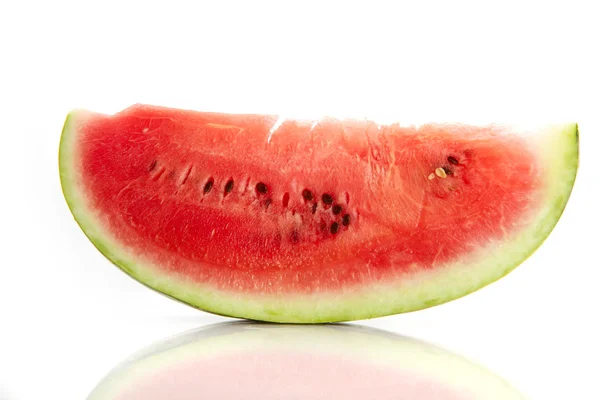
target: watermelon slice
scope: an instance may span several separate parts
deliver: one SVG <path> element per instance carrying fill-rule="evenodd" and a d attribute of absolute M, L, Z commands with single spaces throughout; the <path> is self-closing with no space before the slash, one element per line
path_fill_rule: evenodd
<path fill-rule="evenodd" d="M 532 253 L 550 233 L 560 217 L 572 189 L 578 165 L 578 130 L 576 124 L 551 125 L 533 130 L 502 125 L 476 126 L 452 124 L 432 124 L 416 126 L 379 125 L 372 121 L 325 118 L 315 121 L 284 119 L 277 116 L 206 113 L 138 105 L 111 116 L 74 110 L 65 123 L 60 146 L 60 172 L 63 191 L 75 219 L 96 247 L 117 266 L 147 286 L 197 308 L 222 315 L 281 322 L 318 322 L 362 319 L 422 309 L 464 296 L 504 276 Z"/>
<path fill-rule="evenodd" d="M 188 332 L 152 346 L 131 357 L 113 370 L 94 389 L 87 400 L 126 400 L 241 399 L 345 399 L 492 400 L 510 400 L 525 399 L 520 393 L 506 382 L 485 369 L 447 351 L 419 341 L 368 328 L 338 325 L 320 325 L 306 326 L 272 325 L 237 322 L 217 325 Z"/>

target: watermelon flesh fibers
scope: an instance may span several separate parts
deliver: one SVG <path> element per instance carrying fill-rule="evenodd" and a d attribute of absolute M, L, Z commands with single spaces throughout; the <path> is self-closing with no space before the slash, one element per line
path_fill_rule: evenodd
<path fill-rule="evenodd" d="M 196 112 L 138 105 L 111 116 L 76 110 L 68 116 L 60 146 L 60 171 L 64 194 L 77 222 L 99 250 L 120 268 L 145 285 L 198 308 L 223 315 L 282 322 L 316 322 L 360 319 L 421 309 L 465 295 L 505 275 L 533 252 L 549 234 L 563 211 L 572 188 L 578 164 L 578 133 L 576 124 L 553 125 L 533 130 L 522 130 L 500 125 L 479 126 L 434 124 L 417 126 L 379 125 L 372 121 L 325 118 L 317 121 L 290 120 L 268 115 L 241 115 Z"/>
<path fill-rule="evenodd" d="M 338 325 L 295 326 L 239 323 L 216 325 L 185 333 L 157 344 L 131 357 L 108 374 L 89 395 L 88 400 L 119 400 L 264 399 L 345 399 L 486 400 L 520 400 L 525 398 L 506 382 L 489 371 L 445 350 L 411 339 L 367 328 Z"/>

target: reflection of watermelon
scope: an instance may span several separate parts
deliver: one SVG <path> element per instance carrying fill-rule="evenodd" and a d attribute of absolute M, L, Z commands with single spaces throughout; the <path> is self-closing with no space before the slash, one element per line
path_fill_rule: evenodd
<path fill-rule="evenodd" d="M 485 369 L 449 352 L 415 340 L 371 329 L 339 325 L 292 326 L 239 323 L 216 325 L 182 334 L 135 355 L 109 373 L 91 393 L 87 400 L 113 400 L 270 399 L 350 399 L 479 400 L 510 400 L 525 399 L 514 388 Z"/>
<path fill-rule="evenodd" d="M 78 110 L 69 115 L 63 133 L 60 151 L 60 171 L 64 194 L 78 223 L 97 248 L 123 270 L 146 285 L 193 306 L 220 314 L 273 321 L 310 322 L 358 319 L 420 309 L 465 295 L 505 275 L 535 250 L 548 235 L 564 209 L 573 184 L 578 162 L 578 126 L 570 124 L 523 131 L 503 126 L 424 125 L 419 127 L 383 126 L 367 121 L 323 119 L 314 123 L 268 116 L 201 113 L 136 105 L 112 117 Z"/>

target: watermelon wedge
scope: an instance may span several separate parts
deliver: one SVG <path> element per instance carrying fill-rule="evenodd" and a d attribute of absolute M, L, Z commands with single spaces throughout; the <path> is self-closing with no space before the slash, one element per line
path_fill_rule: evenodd
<path fill-rule="evenodd" d="M 369 328 L 339 325 L 288 326 L 237 322 L 216 325 L 188 332 L 156 344 L 134 355 L 111 371 L 92 391 L 87 400 L 126 400 L 241 399 L 355 399 L 476 400 L 519 400 L 524 398 L 515 388 L 487 370 L 445 350 L 416 340 Z"/>
<path fill-rule="evenodd" d="M 260 320 L 303 323 L 362 319 L 422 309 L 461 297 L 499 279 L 525 260 L 547 237 L 559 219 L 570 195 L 578 166 L 578 129 L 576 124 L 549 125 L 533 129 L 500 125 L 474 126 L 455 124 L 430 124 L 417 126 L 379 125 L 373 121 L 324 118 L 313 122 L 272 116 L 207 113 L 137 105 L 111 116 L 79 110 L 68 114 L 60 143 L 60 174 L 64 195 L 76 220 L 94 245 L 112 262 L 141 283 L 192 306 L 217 314 Z"/>

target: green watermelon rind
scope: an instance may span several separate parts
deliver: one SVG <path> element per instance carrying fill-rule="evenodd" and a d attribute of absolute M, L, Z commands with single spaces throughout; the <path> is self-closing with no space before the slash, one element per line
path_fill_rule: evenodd
<path fill-rule="evenodd" d="M 422 341 L 371 328 L 349 325 L 316 325 L 300 328 L 295 326 L 248 323 L 220 323 L 186 332 L 152 345 L 134 354 L 113 369 L 92 391 L 87 400 L 115 399 L 126 389 L 176 365 L 184 365 L 194 360 L 207 360 L 241 354 L 257 354 L 268 363 L 270 354 L 282 354 L 324 355 L 336 357 L 341 362 L 356 362 L 376 368 L 392 369 L 431 379 L 435 383 L 460 390 L 468 398 L 494 400 L 508 399 L 523 400 L 524 396 L 505 380 L 484 367 L 450 351 Z"/>
<path fill-rule="evenodd" d="M 102 217 L 87 206 L 84 194 L 80 191 L 79 176 L 75 160 L 78 128 L 90 116 L 99 115 L 83 110 L 75 110 L 67 116 L 62 134 L 59 152 L 60 177 L 64 196 L 75 219 L 87 237 L 106 258 L 139 282 L 171 298 L 205 311 L 220 315 L 272 322 L 303 323 L 335 322 L 365 319 L 420 310 L 448 302 L 478 290 L 508 274 L 530 256 L 548 237 L 563 213 L 574 184 L 579 162 L 579 138 L 578 125 L 573 123 L 547 126 L 531 136 L 546 175 L 545 199 L 531 223 L 508 239 L 493 243 L 474 252 L 469 259 L 447 264 L 430 271 L 417 271 L 409 280 L 405 274 L 396 282 L 343 289 L 334 293 L 299 294 L 282 296 L 232 293 L 187 280 L 185 276 L 168 275 L 143 260 L 143 255 L 136 255 L 112 239 L 102 228 Z"/>

